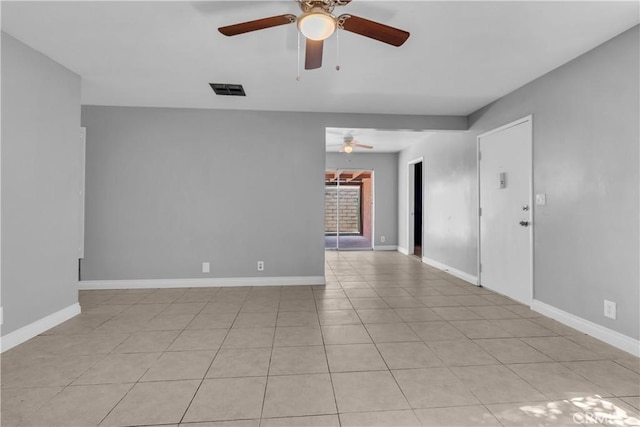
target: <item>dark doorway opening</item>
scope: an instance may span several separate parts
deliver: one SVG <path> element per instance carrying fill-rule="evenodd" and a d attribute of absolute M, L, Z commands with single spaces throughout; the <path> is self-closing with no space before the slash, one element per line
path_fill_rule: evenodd
<path fill-rule="evenodd" d="M 423 232 L 422 227 L 422 197 L 423 191 L 422 187 L 423 181 L 422 166 L 422 162 L 414 163 L 414 214 L 413 218 L 414 222 L 414 249 L 413 254 L 421 259 L 422 257 L 422 236 Z"/>

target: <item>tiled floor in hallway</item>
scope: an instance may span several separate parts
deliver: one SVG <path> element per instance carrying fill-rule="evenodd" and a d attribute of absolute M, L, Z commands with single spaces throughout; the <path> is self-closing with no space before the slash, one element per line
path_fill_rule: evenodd
<path fill-rule="evenodd" d="M 506 298 L 474 286 L 397 253 L 365 252 L 327 252 L 327 287 L 249 287 L 91 291 L 80 292 L 82 314 L 2 355 L 2 426 L 128 426 L 132 425 L 237 426 L 518 426 L 594 424 L 629 425 L 637 424 L 640 401 L 640 361 L 632 356 L 542 316 Z"/>

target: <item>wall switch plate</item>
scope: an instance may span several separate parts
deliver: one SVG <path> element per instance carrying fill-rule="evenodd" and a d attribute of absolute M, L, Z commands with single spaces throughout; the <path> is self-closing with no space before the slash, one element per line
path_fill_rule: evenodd
<path fill-rule="evenodd" d="M 0 325 L 4 324 L 3 323 L 4 318 L 3 315 L 3 307 L 0 307 Z"/>
<path fill-rule="evenodd" d="M 503 189 L 506 188 L 506 181 L 507 177 L 506 176 L 506 172 L 500 172 L 498 176 L 499 185 L 498 186 L 499 189 Z"/>
<path fill-rule="evenodd" d="M 615 320 L 617 316 L 616 310 L 616 303 L 611 301 L 605 300 L 604 301 L 604 316 L 611 319 Z"/>
<path fill-rule="evenodd" d="M 209 273 L 210 271 L 210 263 L 208 262 L 203 262 L 202 265 L 202 272 L 205 273 Z"/>
<path fill-rule="evenodd" d="M 260 271 L 264 271 L 264 261 L 258 261 L 257 264 L 257 270 Z"/>
<path fill-rule="evenodd" d="M 381 243 L 385 243 L 386 239 L 386 238 L 385 236 L 381 236 L 380 239 Z"/>
<path fill-rule="evenodd" d="M 545 206 L 546 204 L 546 194 L 542 193 L 543 194 L 536 194 L 535 199 L 535 204 L 539 206 Z"/>

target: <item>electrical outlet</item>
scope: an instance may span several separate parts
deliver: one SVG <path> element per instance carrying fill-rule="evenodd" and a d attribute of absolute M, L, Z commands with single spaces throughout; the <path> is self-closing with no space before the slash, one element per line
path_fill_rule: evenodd
<path fill-rule="evenodd" d="M 545 206 L 546 204 L 546 194 L 544 193 L 540 193 L 542 194 L 536 194 L 535 199 L 535 204 L 539 206 Z"/>
<path fill-rule="evenodd" d="M 385 236 L 381 236 L 380 239 L 381 243 L 385 243 L 386 239 L 386 238 Z"/>
<path fill-rule="evenodd" d="M 257 264 L 257 270 L 260 271 L 264 271 L 264 261 L 258 261 Z"/>
<path fill-rule="evenodd" d="M 616 318 L 616 311 L 617 311 L 616 307 L 616 303 L 611 301 L 605 300 L 604 301 L 604 316 L 611 319 L 615 320 Z"/>
<path fill-rule="evenodd" d="M 210 271 L 210 263 L 208 262 L 203 262 L 202 265 L 202 272 L 205 273 L 209 273 Z"/>

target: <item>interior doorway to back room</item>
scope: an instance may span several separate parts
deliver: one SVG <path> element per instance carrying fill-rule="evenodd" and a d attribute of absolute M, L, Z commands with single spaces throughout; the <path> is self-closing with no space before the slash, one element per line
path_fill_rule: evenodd
<path fill-rule="evenodd" d="M 423 190 L 424 186 L 423 159 L 419 158 L 409 162 L 407 166 L 408 178 L 407 182 L 408 186 L 407 199 L 407 240 L 408 244 L 407 249 L 407 253 L 422 259 L 424 242 L 423 241 Z"/>
<path fill-rule="evenodd" d="M 372 250 L 373 220 L 373 170 L 328 170 L 325 174 L 325 248 L 336 250 Z"/>
<path fill-rule="evenodd" d="M 418 162 L 414 164 L 414 214 L 413 218 L 414 222 L 414 249 L 413 254 L 421 259 L 422 257 L 422 236 L 423 232 L 422 221 L 423 216 L 422 209 L 423 204 L 422 195 L 423 191 L 422 184 L 422 180 L 423 176 L 422 171 L 422 162 Z"/>

